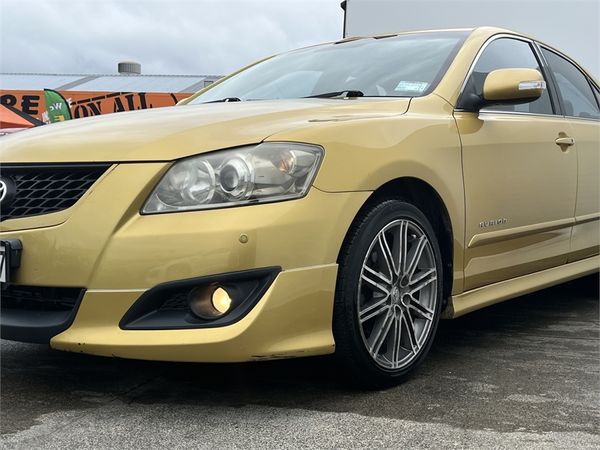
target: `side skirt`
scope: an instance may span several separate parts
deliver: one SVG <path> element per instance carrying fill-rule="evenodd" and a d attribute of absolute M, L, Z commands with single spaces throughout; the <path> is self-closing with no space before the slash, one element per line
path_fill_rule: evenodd
<path fill-rule="evenodd" d="M 471 290 L 461 294 L 453 296 L 442 317 L 446 319 L 456 318 L 471 312 L 503 301 L 587 275 L 600 271 L 600 256 L 597 255 L 593 257 L 534 273 Z"/>

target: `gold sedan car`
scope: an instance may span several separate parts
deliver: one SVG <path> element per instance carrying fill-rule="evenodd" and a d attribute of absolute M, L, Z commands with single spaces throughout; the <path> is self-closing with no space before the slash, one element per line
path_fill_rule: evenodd
<path fill-rule="evenodd" d="M 599 270 L 599 172 L 600 98 L 598 82 L 564 54 L 538 41 L 503 29 L 481 28 L 473 30 L 442 30 L 353 38 L 294 51 L 260 61 L 208 87 L 173 108 L 123 113 L 56 124 L 1 139 L 2 338 L 47 343 L 55 349 L 116 357 L 195 362 L 234 362 L 336 353 L 348 376 L 377 387 L 400 382 L 421 363 L 431 346 L 440 318 L 453 318 L 503 300 Z"/>

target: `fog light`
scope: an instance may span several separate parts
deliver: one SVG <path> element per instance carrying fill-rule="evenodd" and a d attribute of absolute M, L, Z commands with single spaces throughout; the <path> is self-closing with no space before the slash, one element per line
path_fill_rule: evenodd
<path fill-rule="evenodd" d="M 193 289 L 189 295 L 189 305 L 192 312 L 197 316 L 203 319 L 210 320 L 216 319 L 226 314 L 231 308 L 232 300 L 228 292 L 223 288 L 216 285 L 211 285 Z"/>
<path fill-rule="evenodd" d="M 212 304 L 214 308 L 222 314 L 224 314 L 230 309 L 232 301 L 228 293 L 223 288 L 219 287 L 212 293 Z"/>

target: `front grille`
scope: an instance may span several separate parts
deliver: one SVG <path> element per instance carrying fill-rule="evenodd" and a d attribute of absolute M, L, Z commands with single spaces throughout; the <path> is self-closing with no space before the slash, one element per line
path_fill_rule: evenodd
<path fill-rule="evenodd" d="M 104 164 L 76 165 L 71 164 L 67 165 L 24 165 L 20 166 L 4 165 L 0 168 L 0 177 L 7 192 L 0 204 L 0 220 L 45 214 L 60 211 L 73 206 L 107 169 L 110 165 Z"/>
<path fill-rule="evenodd" d="M 74 309 L 77 303 L 85 290 L 80 288 L 46 287 L 9 285 L 6 289 L 0 291 L 0 304 L 2 309 L 15 309 L 37 311 L 70 311 Z"/>

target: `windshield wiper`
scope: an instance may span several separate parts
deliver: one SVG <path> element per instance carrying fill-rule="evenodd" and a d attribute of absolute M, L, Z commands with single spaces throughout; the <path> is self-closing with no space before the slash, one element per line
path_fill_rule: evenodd
<path fill-rule="evenodd" d="M 238 102 L 242 101 L 240 98 L 236 97 L 228 97 L 221 99 L 212 101 L 204 102 L 202 103 L 210 103 L 229 102 Z"/>
<path fill-rule="evenodd" d="M 315 95 L 308 96 L 303 98 L 334 98 L 338 97 L 342 98 L 355 97 L 364 97 L 364 92 L 357 90 L 343 90 L 345 91 L 328 92 Z"/>

